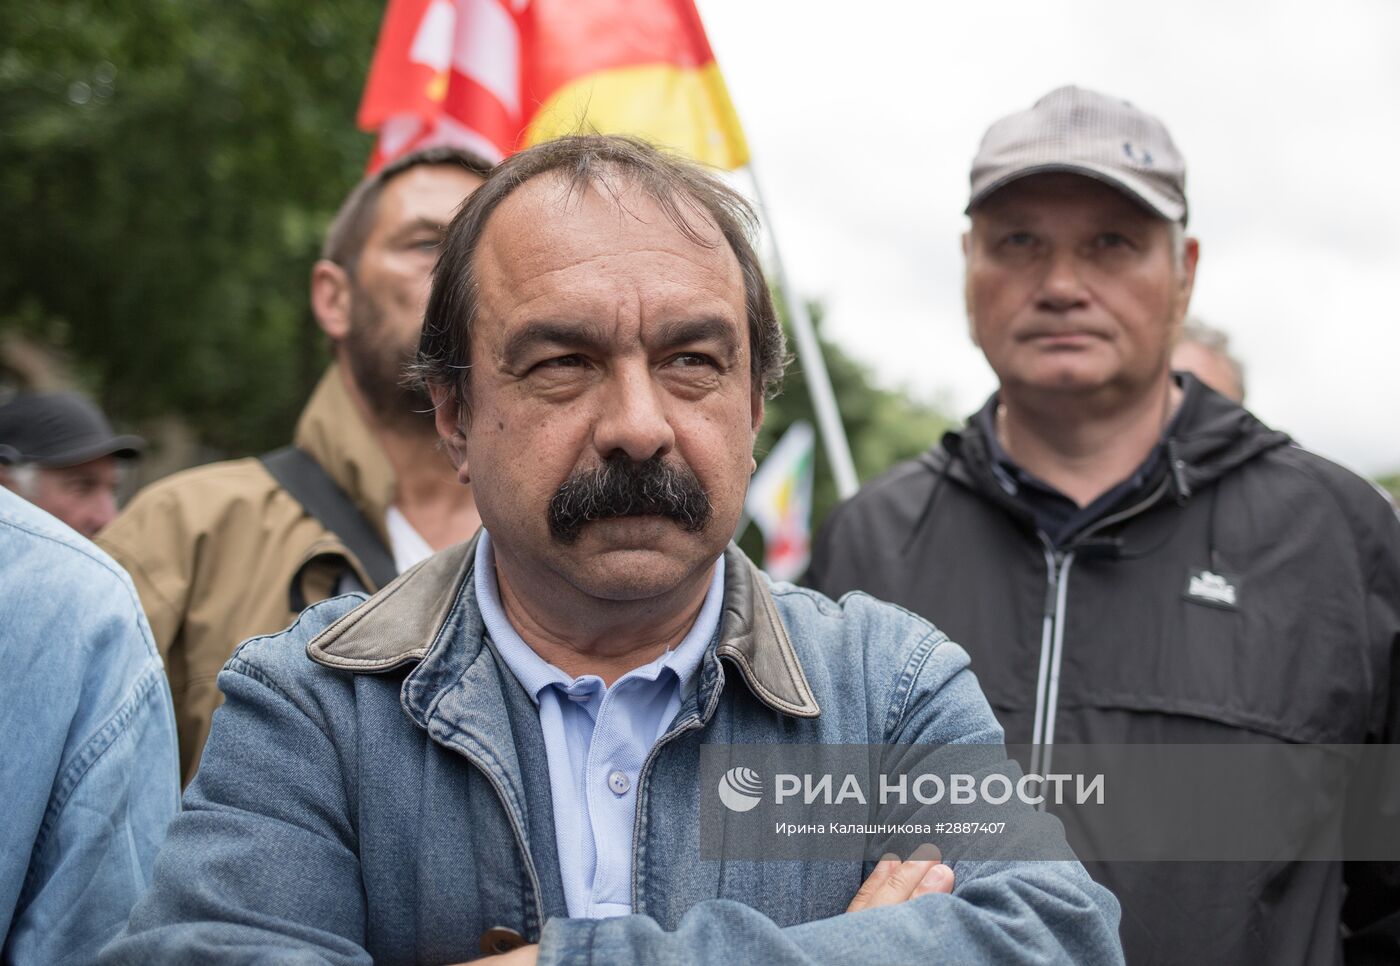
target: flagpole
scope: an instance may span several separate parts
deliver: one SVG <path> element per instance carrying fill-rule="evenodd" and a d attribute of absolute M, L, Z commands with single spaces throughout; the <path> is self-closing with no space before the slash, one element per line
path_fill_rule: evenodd
<path fill-rule="evenodd" d="M 840 498 L 845 500 L 856 493 L 859 483 L 847 437 L 822 352 L 807 305 L 792 289 L 783 264 L 770 209 L 766 202 L 751 159 L 747 167 L 769 239 L 770 255 L 780 296 L 788 311 L 798 355 L 811 397 L 818 426 Z"/>

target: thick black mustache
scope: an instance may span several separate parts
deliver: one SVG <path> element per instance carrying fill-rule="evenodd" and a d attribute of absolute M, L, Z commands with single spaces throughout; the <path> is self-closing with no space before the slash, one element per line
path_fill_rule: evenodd
<path fill-rule="evenodd" d="M 642 515 L 659 515 L 674 520 L 688 533 L 703 530 L 712 516 L 712 506 L 707 493 L 691 469 L 683 463 L 670 463 L 657 456 L 642 462 L 625 459 L 611 459 L 590 470 L 574 474 L 558 488 L 548 507 L 549 526 L 554 537 L 565 544 L 576 540 L 584 524 L 611 518 Z"/>

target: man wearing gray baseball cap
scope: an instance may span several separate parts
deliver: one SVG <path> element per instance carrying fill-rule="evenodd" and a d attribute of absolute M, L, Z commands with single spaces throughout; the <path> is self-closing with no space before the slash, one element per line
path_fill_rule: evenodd
<path fill-rule="evenodd" d="M 87 398 L 73 392 L 20 392 L 0 406 L 0 483 L 90 539 L 117 515 L 116 493 L 121 477 L 121 463 L 138 458 L 146 445 L 140 437 L 115 434 L 101 410 Z"/>
<path fill-rule="evenodd" d="M 1170 370 L 1172 348 L 1189 306 L 1200 249 L 1187 235 L 1186 164 L 1162 122 L 1121 99 L 1069 86 L 990 126 L 972 164 L 964 291 L 972 335 L 999 380 L 999 389 L 962 429 L 869 485 L 831 515 L 816 543 L 809 583 L 832 597 L 857 588 L 922 614 L 963 644 L 1010 744 L 1027 744 L 1030 771 L 1050 775 L 1057 746 L 1074 745 L 1351 746 L 1400 740 L 1400 519 L 1365 481 L 1298 446 L 1189 375 Z M 1400 960 L 1400 866 L 1377 862 L 1089 861 L 1090 871 L 1121 899 L 1124 947 L 1130 964 L 1322 964 Z M 1398 822 L 1395 776 L 1380 776 L 1375 796 L 1359 795 L 1356 780 L 1306 788 L 1315 821 L 1355 808 Z M 1141 823 L 1169 827 L 1178 816 L 1142 814 Z"/>

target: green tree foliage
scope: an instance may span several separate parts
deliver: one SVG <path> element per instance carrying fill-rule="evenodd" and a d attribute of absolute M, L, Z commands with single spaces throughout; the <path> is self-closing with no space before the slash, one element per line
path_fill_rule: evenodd
<path fill-rule="evenodd" d="M 371 140 L 354 129 L 353 118 L 383 7 L 382 0 L 50 0 L 0 5 L 0 294 L 0 329 L 15 328 L 64 352 L 111 412 L 124 422 L 175 411 L 189 420 L 206 442 L 229 452 L 252 452 L 282 442 L 326 355 L 307 308 L 307 274 L 326 224 L 346 190 L 361 175 Z"/>
<path fill-rule="evenodd" d="M 48 0 L 0 4 L 0 277 L 0 331 L 11 328 L 63 352 L 120 423 L 179 413 L 207 445 L 231 454 L 256 452 L 282 443 L 327 356 L 306 305 L 308 272 L 334 209 L 363 170 L 372 139 L 354 129 L 353 121 L 385 0 Z M 826 355 L 861 476 L 866 480 L 934 442 L 946 424 L 935 408 L 878 386 L 867 369 L 827 342 Z M 813 417 L 800 361 L 792 366 L 784 394 L 772 403 L 759 445 L 760 459 L 793 419 Z M 837 501 L 825 453 L 818 448 L 816 498 L 818 519 Z"/>
<path fill-rule="evenodd" d="M 822 305 L 811 302 L 810 309 L 861 482 L 868 482 L 901 460 L 911 458 L 931 447 L 954 422 L 936 405 L 916 399 L 910 393 L 880 386 L 868 367 L 822 336 Z M 795 358 L 788 370 L 781 395 L 768 403 L 765 422 L 757 443 L 755 457 L 760 462 L 793 421 L 803 419 L 817 425 L 802 362 Z M 828 458 L 819 436 L 815 464 L 813 531 L 839 501 Z M 740 543 L 755 560 L 761 559 L 762 541 L 756 527 L 749 527 Z"/>

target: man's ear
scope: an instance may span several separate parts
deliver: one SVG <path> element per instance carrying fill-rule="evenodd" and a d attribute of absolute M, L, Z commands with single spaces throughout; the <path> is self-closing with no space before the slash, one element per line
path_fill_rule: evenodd
<path fill-rule="evenodd" d="M 1177 282 L 1179 289 L 1174 324 L 1179 329 L 1188 313 L 1198 266 L 1200 249 L 1199 240 L 1193 237 L 1184 238 L 1181 263 Z"/>
<path fill-rule="evenodd" d="M 310 298 L 312 310 L 320 327 L 334 343 L 338 343 L 348 334 L 351 314 L 351 284 L 349 276 L 343 267 L 329 260 L 321 259 L 314 264 L 311 273 Z"/>
<path fill-rule="evenodd" d="M 974 346 L 981 347 L 974 322 L 973 307 L 971 301 L 971 291 L 968 282 L 968 264 L 971 254 L 972 242 L 971 231 L 970 229 L 961 235 L 961 247 L 964 258 L 964 300 L 965 312 L 968 322 L 968 328 L 969 336 Z"/>
<path fill-rule="evenodd" d="M 428 388 L 433 402 L 435 426 L 442 444 L 453 464 L 457 468 L 459 480 L 464 483 L 470 483 L 469 470 L 466 457 L 466 442 L 463 425 L 461 408 L 453 395 L 443 387 L 434 385 Z"/>
<path fill-rule="evenodd" d="M 1200 255 L 1200 244 L 1198 239 L 1194 237 L 1187 237 L 1184 242 L 1182 273 L 1182 283 L 1186 290 L 1186 295 L 1188 300 L 1194 288 L 1194 283 Z"/>
<path fill-rule="evenodd" d="M 755 439 L 760 429 L 765 415 L 765 403 L 762 392 L 756 390 L 751 393 L 751 431 Z"/>

